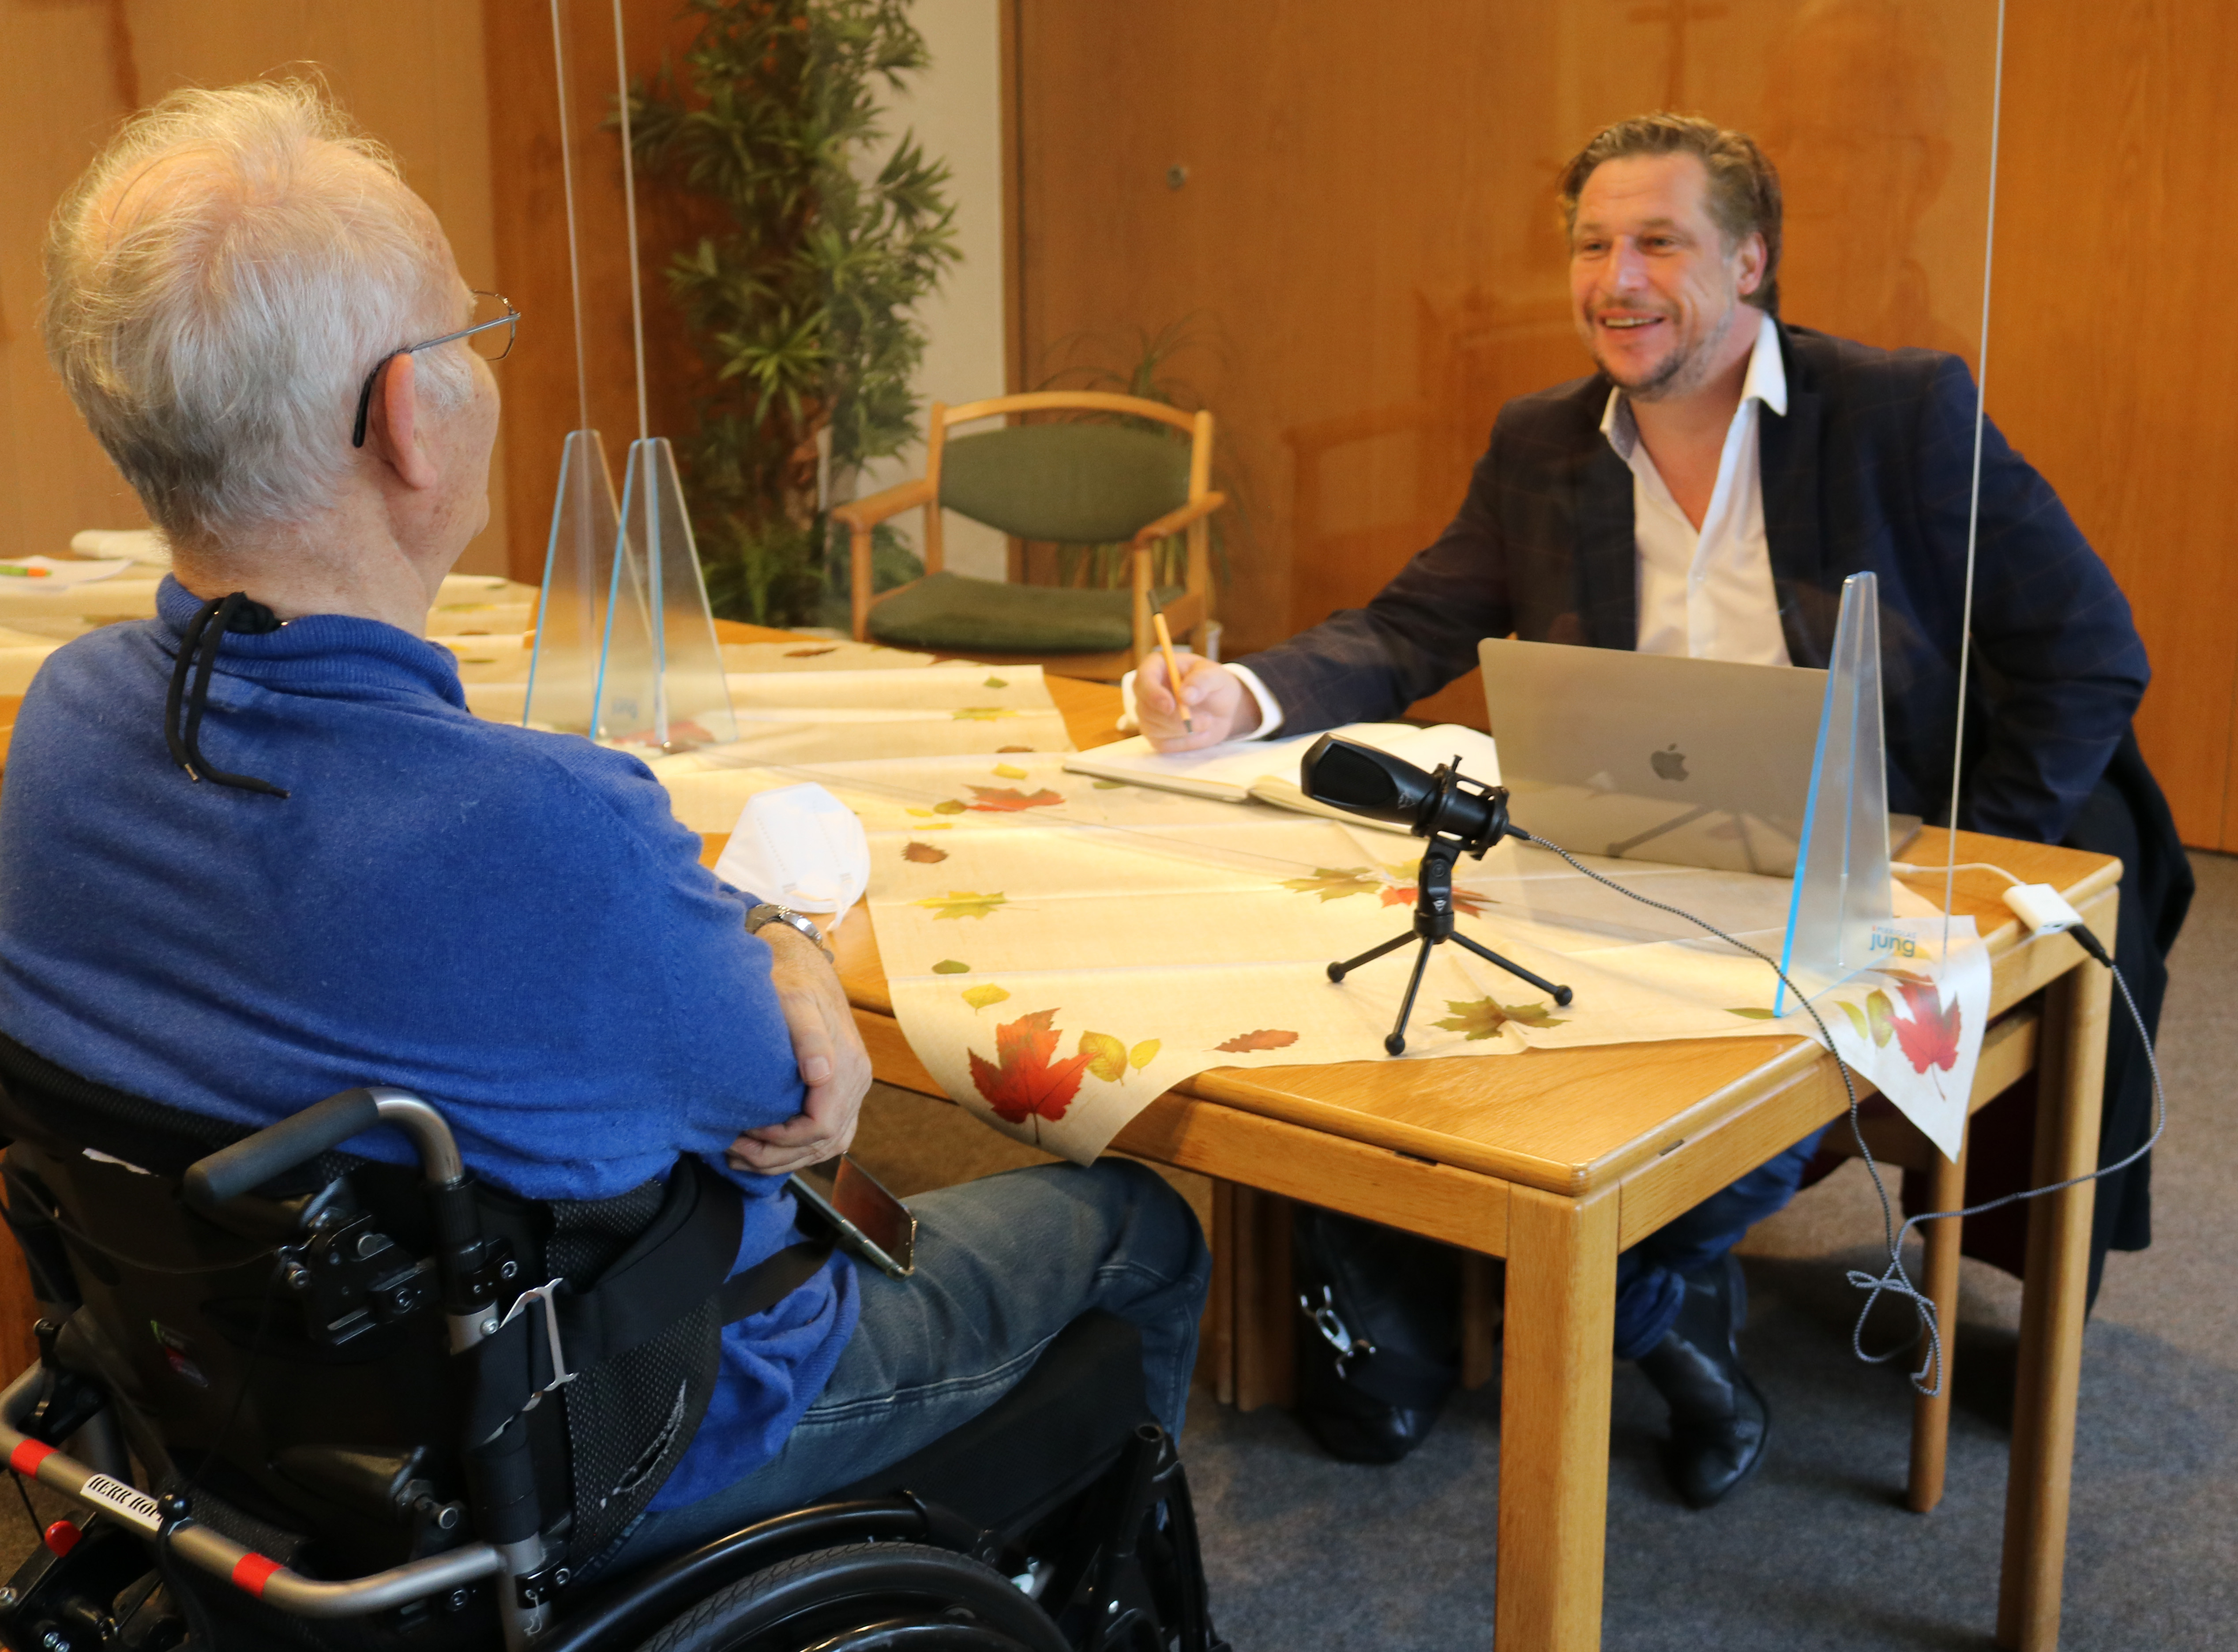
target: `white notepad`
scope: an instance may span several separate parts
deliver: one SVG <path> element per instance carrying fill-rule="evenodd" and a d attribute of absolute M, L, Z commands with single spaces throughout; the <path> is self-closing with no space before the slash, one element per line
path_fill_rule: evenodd
<path fill-rule="evenodd" d="M 1066 756 L 1063 765 L 1067 771 L 1236 803 L 1253 799 L 1302 812 L 1341 819 L 1357 824 L 1381 824 L 1307 798 L 1298 786 L 1299 762 L 1324 732 L 1331 732 L 1398 757 L 1427 770 L 1458 758 L 1467 776 L 1487 784 L 1499 784 L 1498 751 L 1490 735 L 1459 725 L 1443 724 L 1427 728 L 1384 723 L 1350 724 L 1341 729 L 1265 741 L 1236 741 L 1185 753 L 1156 753 L 1142 737 Z"/>

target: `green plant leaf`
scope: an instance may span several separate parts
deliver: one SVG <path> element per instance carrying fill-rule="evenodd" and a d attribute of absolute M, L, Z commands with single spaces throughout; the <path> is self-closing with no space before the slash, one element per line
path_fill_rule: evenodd
<path fill-rule="evenodd" d="M 1729 1008 L 1727 1013 L 1745 1019 L 1768 1021 L 1778 1019 L 1770 1008 L 1752 1007 Z"/>
<path fill-rule="evenodd" d="M 949 799 L 934 804 L 933 812 L 938 815 L 959 815 L 966 811 L 968 806 L 959 800 Z"/>
<path fill-rule="evenodd" d="M 944 975 L 969 973 L 971 966 L 959 961 L 949 959 L 936 962 L 931 967 L 932 973 Z"/>
<path fill-rule="evenodd" d="M 1006 689 L 1009 685 L 1006 680 L 995 677 L 990 677 L 984 681 L 983 686 L 993 690 Z"/>

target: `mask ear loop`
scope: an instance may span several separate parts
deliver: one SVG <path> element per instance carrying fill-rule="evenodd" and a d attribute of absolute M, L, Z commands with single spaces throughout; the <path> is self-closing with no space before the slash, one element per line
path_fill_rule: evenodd
<path fill-rule="evenodd" d="M 224 636 L 236 617 L 245 618 L 244 631 L 264 632 L 278 628 L 270 611 L 248 598 L 245 592 L 236 591 L 202 605 L 182 636 L 166 704 L 165 735 L 172 759 L 195 781 L 207 779 L 222 786 L 286 798 L 289 792 L 259 777 L 219 770 L 209 763 L 199 749 L 199 730 L 207 708 L 209 684 Z M 190 696 L 185 691 L 189 670 L 195 673 Z"/>

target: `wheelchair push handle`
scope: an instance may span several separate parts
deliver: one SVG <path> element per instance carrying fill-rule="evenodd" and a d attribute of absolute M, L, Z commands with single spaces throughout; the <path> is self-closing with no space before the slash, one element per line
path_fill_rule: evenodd
<path fill-rule="evenodd" d="M 383 1122 L 400 1128 L 412 1140 L 427 1180 L 439 1188 L 458 1185 L 465 1173 L 454 1138 L 440 1113 L 427 1103 L 402 1090 L 376 1086 L 337 1094 L 195 1162 L 184 1173 L 184 1201 L 206 1213 Z"/>

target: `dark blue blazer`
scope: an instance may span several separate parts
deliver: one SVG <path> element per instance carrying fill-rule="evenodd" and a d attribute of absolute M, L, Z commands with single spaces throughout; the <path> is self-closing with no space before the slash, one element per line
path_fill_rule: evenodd
<path fill-rule="evenodd" d="M 1890 808 L 1948 821 L 1977 396 L 1962 360 L 1929 350 L 1883 351 L 1782 324 L 1789 412 L 1762 414 L 1760 459 L 1768 551 L 1789 654 L 1798 666 L 1827 664 L 1844 578 L 1867 569 L 1878 575 Z M 1458 518 L 1364 608 L 1342 611 L 1285 644 L 1245 659 L 1283 706 L 1287 733 L 1391 717 L 1474 667 L 1480 638 L 1508 636 L 1631 650 L 1637 633 L 1632 474 L 1599 430 L 1611 382 L 1599 373 L 1503 406 Z M 1962 825 L 2011 837 L 2060 843 L 2128 731 L 2149 672 L 2127 601 L 2046 482 L 1984 421 Z"/>

